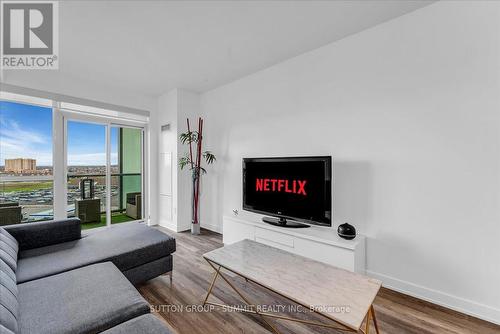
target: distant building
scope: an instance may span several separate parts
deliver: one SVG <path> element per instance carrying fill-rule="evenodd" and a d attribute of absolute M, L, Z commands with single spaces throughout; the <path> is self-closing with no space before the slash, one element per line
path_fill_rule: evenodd
<path fill-rule="evenodd" d="M 19 173 L 28 172 L 35 172 L 36 170 L 36 159 L 22 158 L 17 158 L 15 159 L 5 159 L 5 166 L 4 171 L 7 172 Z"/>

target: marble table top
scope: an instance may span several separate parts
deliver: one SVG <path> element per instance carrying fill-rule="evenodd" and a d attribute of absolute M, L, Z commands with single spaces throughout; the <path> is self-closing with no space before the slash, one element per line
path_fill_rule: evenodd
<path fill-rule="evenodd" d="M 302 305 L 314 307 L 315 311 L 352 329 L 358 331 L 381 286 L 381 282 L 377 280 L 288 252 L 266 245 L 249 240 L 244 240 L 204 254 L 203 257 L 210 261 L 251 280 Z"/>

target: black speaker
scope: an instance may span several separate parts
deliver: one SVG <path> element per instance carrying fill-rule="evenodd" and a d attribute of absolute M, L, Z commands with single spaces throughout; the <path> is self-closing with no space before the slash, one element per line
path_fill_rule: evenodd
<path fill-rule="evenodd" d="M 350 240 L 354 239 L 356 236 L 356 231 L 355 227 L 347 223 L 345 223 L 338 226 L 338 230 L 337 231 L 339 236 L 345 239 Z"/>

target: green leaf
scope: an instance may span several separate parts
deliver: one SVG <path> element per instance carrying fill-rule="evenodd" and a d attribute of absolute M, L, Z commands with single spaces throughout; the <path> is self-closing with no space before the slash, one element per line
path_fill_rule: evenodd
<path fill-rule="evenodd" d="M 187 131 L 189 132 L 181 133 L 179 136 L 179 138 L 182 144 L 198 143 L 198 132 L 196 131 Z"/>
<path fill-rule="evenodd" d="M 190 166 L 191 168 L 189 169 L 192 169 L 193 164 L 192 163 L 189 158 L 190 157 L 184 156 L 186 157 L 181 157 L 179 160 L 179 165 L 182 171 L 186 166 Z"/>
<path fill-rule="evenodd" d="M 211 164 L 215 162 L 216 160 L 216 156 L 212 153 L 209 151 L 205 151 L 203 154 L 203 156 L 207 164 Z"/>

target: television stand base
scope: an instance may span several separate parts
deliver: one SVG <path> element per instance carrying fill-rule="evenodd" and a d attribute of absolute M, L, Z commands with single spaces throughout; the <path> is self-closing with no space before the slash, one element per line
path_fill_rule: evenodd
<path fill-rule="evenodd" d="M 294 221 L 287 221 L 287 220 L 283 218 L 263 217 L 262 220 L 264 222 L 273 225 L 288 228 L 307 228 L 311 226 L 305 224 Z"/>

